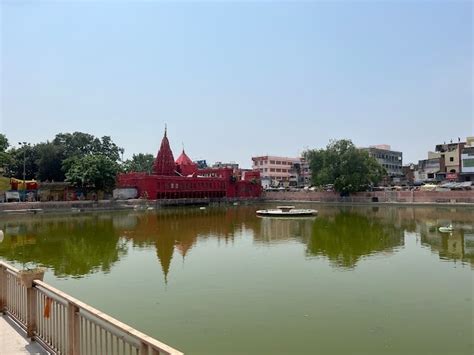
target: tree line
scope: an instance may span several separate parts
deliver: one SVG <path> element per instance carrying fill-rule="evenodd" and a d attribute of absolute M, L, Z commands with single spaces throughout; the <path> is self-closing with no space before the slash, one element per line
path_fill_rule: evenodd
<path fill-rule="evenodd" d="M 115 144 L 110 136 L 96 137 L 91 134 L 80 132 L 72 133 L 57 133 L 53 140 L 34 144 L 22 144 L 18 147 L 12 146 L 4 134 L 0 134 L 0 165 L 3 169 L 3 176 L 23 179 L 23 171 L 27 180 L 34 179 L 41 181 L 68 182 L 76 187 L 110 191 L 114 188 L 116 175 L 121 172 L 135 171 L 140 172 L 151 172 L 154 157 L 150 154 L 134 154 L 131 159 L 123 161 L 122 157 L 124 149 Z"/>
<path fill-rule="evenodd" d="M 117 174 L 121 172 L 144 172 L 151 173 L 154 158 L 152 154 L 134 154 L 131 159 L 124 161 L 120 158 L 125 150 L 113 142 L 110 136 L 96 137 L 90 134 L 81 132 L 72 133 L 58 133 L 53 140 L 32 145 L 24 144 L 18 147 L 10 146 L 6 135 L 0 134 L 0 167 L 4 168 L 3 176 L 23 179 L 23 164 L 25 164 L 26 179 L 34 179 L 42 181 L 70 182 L 74 187 L 89 188 L 109 191 L 114 188 Z M 319 186 L 333 184 L 335 190 L 343 194 L 348 194 L 359 191 L 363 191 L 379 183 L 386 174 L 385 169 L 365 151 L 359 149 L 349 140 L 344 139 L 332 141 L 323 149 L 306 150 L 303 155 L 308 162 L 312 175 L 312 185 Z"/>

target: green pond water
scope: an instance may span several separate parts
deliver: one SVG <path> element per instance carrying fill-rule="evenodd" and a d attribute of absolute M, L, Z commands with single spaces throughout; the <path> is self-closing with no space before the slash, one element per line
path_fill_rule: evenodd
<path fill-rule="evenodd" d="M 319 217 L 312 219 L 272 219 L 255 217 L 255 210 L 262 206 L 208 207 L 205 211 L 194 207 L 143 212 L 127 211 L 104 213 L 49 214 L 0 217 L 0 228 L 6 232 L 0 247 L 0 258 L 19 267 L 43 266 L 47 268 L 45 281 L 81 300 L 188 354 L 473 354 L 474 209 L 465 208 L 351 207 L 317 206 Z M 437 228 L 452 223 L 455 229 L 451 234 L 440 233 Z"/>

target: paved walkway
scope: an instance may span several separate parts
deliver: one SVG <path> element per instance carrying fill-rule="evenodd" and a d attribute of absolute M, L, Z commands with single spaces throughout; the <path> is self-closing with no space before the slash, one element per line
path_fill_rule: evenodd
<path fill-rule="evenodd" d="M 48 354 L 43 348 L 36 343 L 31 341 L 25 337 L 25 332 L 20 328 L 10 319 L 4 315 L 0 315 L 0 354 L 5 355 L 30 354 L 39 354 L 44 355 Z"/>

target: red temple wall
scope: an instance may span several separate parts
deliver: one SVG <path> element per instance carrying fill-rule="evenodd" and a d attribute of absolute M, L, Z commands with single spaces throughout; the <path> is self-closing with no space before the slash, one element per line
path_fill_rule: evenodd
<path fill-rule="evenodd" d="M 247 181 L 232 181 L 231 169 L 215 169 L 214 173 L 219 176 L 226 176 L 224 177 L 192 177 L 147 175 L 146 173 L 136 173 L 120 174 L 117 179 L 117 185 L 120 187 L 133 187 L 137 188 L 139 196 L 151 199 L 172 198 L 218 198 L 227 197 L 231 198 L 240 197 L 259 197 L 263 191 L 259 183 Z M 203 172 L 199 171 L 200 176 Z"/>

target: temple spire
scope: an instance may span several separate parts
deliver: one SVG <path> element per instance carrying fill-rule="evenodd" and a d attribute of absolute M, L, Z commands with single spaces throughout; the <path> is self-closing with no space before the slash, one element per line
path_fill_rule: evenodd
<path fill-rule="evenodd" d="M 175 175 L 176 166 L 174 160 L 173 154 L 171 150 L 167 136 L 167 128 L 165 124 L 165 130 L 164 134 L 159 151 L 154 162 L 153 169 L 154 174 L 159 175 L 170 176 Z"/>

